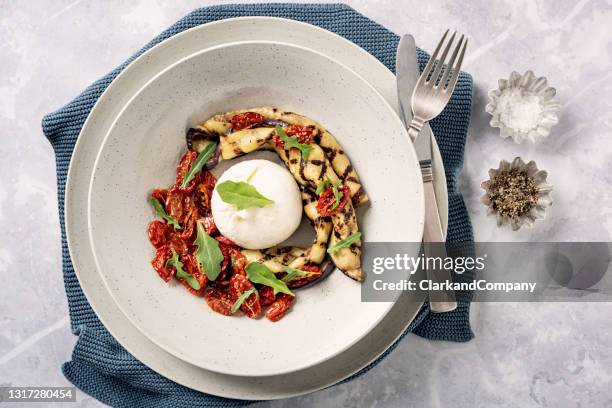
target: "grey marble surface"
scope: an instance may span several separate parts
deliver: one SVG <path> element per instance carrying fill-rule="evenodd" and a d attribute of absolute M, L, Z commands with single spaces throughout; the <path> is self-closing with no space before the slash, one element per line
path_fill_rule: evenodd
<path fill-rule="evenodd" d="M 436 1 L 360 0 L 348 4 L 397 33 L 412 32 L 420 46 L 431 50 L 442 30 L 451 26 L 469 34 L 472 39 L 465 68 L 474 75 L 476 83 L 474 110 L 461 183 L 478 241 L 539 240 L 610 240 L 612 229 L 612 98 L 612 45 L 611 40 L 612 2 L 608 0 L 560 0 Z M 59 366 L 69 358 L 74 339 L 70 332 L 61 273 L 60 245 L 53 152 L 40 131 L 40 117 L 66 103 L 90 83 L 113 68 L 168 25 L 206 1 L 135 0 L 131 2 L 78 0 L 18 1 L 0 0 L 0 325 L 0 384 L 23 385 L 67 385 Z M 431 342 L 409 335 L 390 357 L 366 375 L 350 383 L 298 398 L 261 405 L 296 407 L 379 406 L 485 407 L 494 406 L 612 407 L 612 333 L 610 327 L 611 304 L 475 304 L 472 308 L 472 323 L 477 338 L 466 344 Z M 561 121 L 548 140 L 536 145 L 516 145 L 497 136 L 484 111 L 487 91 L 496 86 L 497 79 L 528 68 L 549 78 L 563 107 Z M 497 228 L 479 201 L 481 180 L 502 159 L 511 159 L 517 155 L 534 160 L 551 175 L 555 202 L 546 219 L 533 229 L 515 233 Z M 97 401 L 79 392 L 79 406 L 100 406 Z"/>

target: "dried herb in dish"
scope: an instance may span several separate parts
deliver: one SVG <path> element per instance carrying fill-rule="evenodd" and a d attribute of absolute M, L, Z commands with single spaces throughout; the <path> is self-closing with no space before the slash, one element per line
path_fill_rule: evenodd
<path fill-rule="evenodd" d="M 491 203 L 493 209 L 501 215 L 514 220 L 527 213 L 537 204 L 538 190 L 533 179 L 524 171 L 513 169 L 508 171 L 504 171 L 493 177 L 489 190 L 488 197 Z"/>

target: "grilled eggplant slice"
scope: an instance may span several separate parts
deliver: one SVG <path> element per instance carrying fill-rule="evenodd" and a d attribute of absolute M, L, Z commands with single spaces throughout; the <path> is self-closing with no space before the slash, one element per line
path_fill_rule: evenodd
<path fill-rule="evenodd" d="M 330 254 L 333 262 L 341 271 L 351 278 L 360 282 L 365 279 L 365 275 L 361 268 L 361 242 L 360 240 L 349 247 L 340 249 Z M 330 238 L 329 245 L 332 246 L 342 240 L 357 232 L 358 228 L 354 209 L 350 200 L 347 204 L 338 214 L 332 215 L 333 231 Z"/>
<path fill-rule="evenodd" d="M 316 207 L 317 203 L 317 197 L 315 193 L 309 190 L 302 190 L 302 199 L 304 206 L 304 211 L 306 216 L 309 220 L 315 231 L 315 238 L 314 242 L 309 249 L 304 255 L 302 261 L 304 265 L 311 263 L 318 264 L 322 262 L 326 255 L 327 244 L 332 230 L 332 223 L 328 217 L 324 217 L 319 214 Z M 298 268 L 297 266 L 289 265 Z"/>
<path fill-rule="evenodd" d="M 256 262 L 261 263 L 268 267 L 274 274 L 283 272 L 283 266 L 288 265 L 293 267 L 293 261 L 300 257 L 302 257 L 307 250 L 299 247 L 274 247 L 269 249 L 259 250 L 250 250 L 244 249 L 240 252 L 246 257 L 247 263 L 251 263 Z"/>

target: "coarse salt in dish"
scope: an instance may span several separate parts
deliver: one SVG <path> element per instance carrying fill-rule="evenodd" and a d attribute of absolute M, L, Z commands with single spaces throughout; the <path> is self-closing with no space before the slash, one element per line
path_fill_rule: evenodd
<path fill-rule="evenodd" d="M 490 122 L 491 126 L 500 128 L 500 134 L 501 138 L 512 137 L 513 141 L 520 144 L 525 139 L 535 143 L 539 138 L 549 136 L 551 127 L 558 123 L 558 113 L 560 106 L 554 99 L 557 90 L 548 86 L 546 78 L 542 77 L 536 77 L 532 71 L 528 71 L 523 75 L 513 71 L 508 80 L 504 79 L 499 79 L 499 88 L 489 92 L 490 100 L 486 107 L 486 111 L 492 115 Z"/>

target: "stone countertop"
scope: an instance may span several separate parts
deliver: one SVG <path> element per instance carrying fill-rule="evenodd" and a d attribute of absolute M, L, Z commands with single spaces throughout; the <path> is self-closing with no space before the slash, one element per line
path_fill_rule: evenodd
<path fill-rule="evenodd" d="M 447 26 L 469 34 L 471 41 L 464 67 L 475 77 L 474 108 L 461 184 L 478 241 L 610 241 L 612 226 L 612 98 L 612 45 L 610 31 L 612 2 L 603 0 L 527 0 L 473 1 L 364 0 L 347 2 L 359 11 L 397 33 L 412 32 L 421 48 L 432 49 Z M 0 158 L 0 274 L 3 283 L 0 298 L 0 385 L 68 385 L 59 368 L 68 359 L 75 340 L 70 331 L 61 273 L 60 238 L 56 200 L 55 166 L 52 149 L 41 134 L 40 121 L 43 115 L 65 104 L 93 81 L 111 70 L 163 29 L 188 12 L 209 2 L 190 0 L 149 0 L 98 2 L 83 0 L 51 0 L 43 2 L 0 2 Z M 473 304 L 471 320 L 477 338 L 465 344 L 426 341 L 413 335 L 407 337 L 389 358 L 356 381 L 299 398 L 262 404 L 276 407 L 403 406 L 461 407 L 488 406 L 530 407 L 535 406 L 612 406 L 612 335 L 609 325 L 612 303 L 489 304 Z M 488 91 L 513 70 L 523 72 L 529 68 L 549 79 L 562 105 L 561 120 L 548 139 L 536 145 L 516 145 L 497 136 L 497 130 L 489 127 L 485 107 Z M 487 170 L 518 155 L 533 160 L 550 174 L 555 202 L 544 222 L 539 222 L 534 229 L 517 232 L 497 228 L 479 201 L 481 181 L 487 177 Z M 79 391 L 78 401 L 81 406 L 101 406 L 99 402 Z"/>

